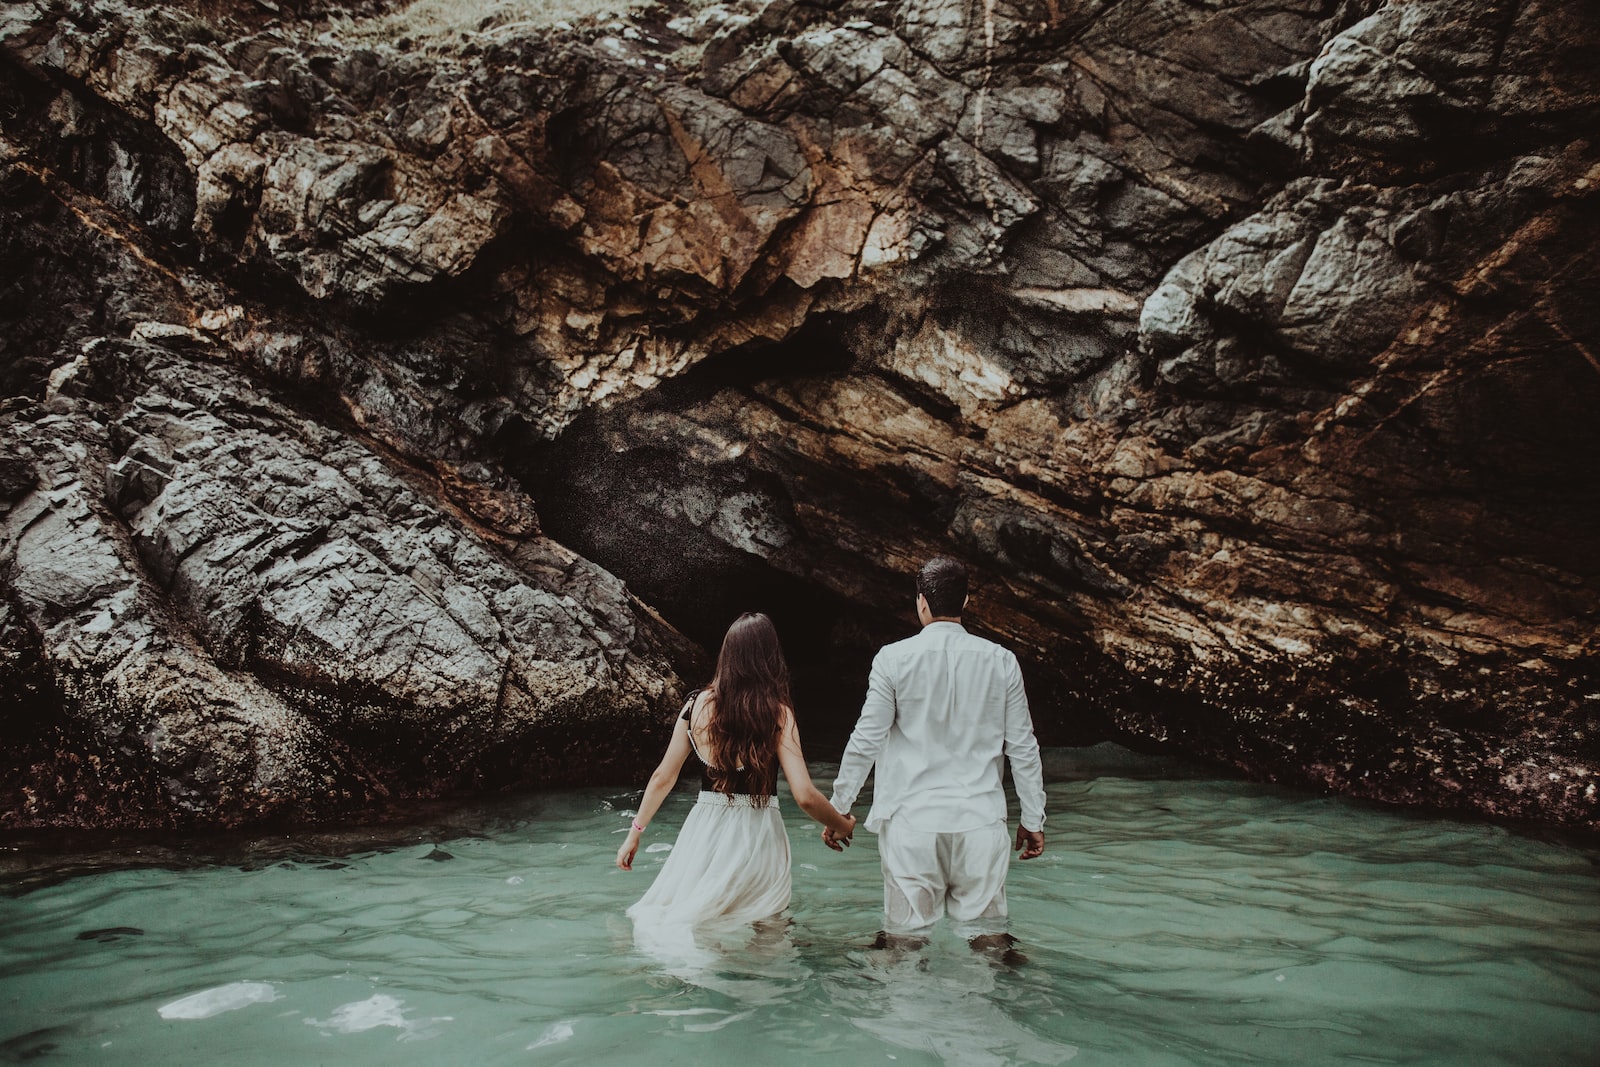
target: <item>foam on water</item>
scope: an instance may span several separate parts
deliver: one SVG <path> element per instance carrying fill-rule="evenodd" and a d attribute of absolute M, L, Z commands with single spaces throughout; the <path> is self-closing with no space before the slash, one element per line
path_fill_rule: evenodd
<path fill-rule="evenodd" d="M 382 1027 L 392 1028 L 399 1031 L 398 1040 L 421 1040 L 438 1036 L 440 1031 L 435 1024 L 453 1021 L 449 1016 L 436 1017 L 423 1021 L 406 1018 L 403 1000 L 386 994 L 375 994 L 367 999 L 337 1006 L 327 1020 L 303 1019 L 307 1025 L 315 1026 L 327 1035 L 360 1033 Z"/>
<path fill-rule="evenodd" d="M 527 1047 L 529 1051 L 550 1045 L 558 1044 L 571 1038 L 575 1032 L 571 1023 L 564 1021 L 553 1024 L 535 1041 Z"/>
<path fill-rule="evenodd" d="M 163 1019 L 203 1020 L 225 1012 L 234 1011 L 254 1004 L 271 1002 L 282 998 L 270 983 L 245 981 L 233 983 L 195 993 L 160 1007 L 157 1011 Z"/>
<path fill-rule="evenodd" d="M 633 816 L 637 795 L 572 790 L 459 809 L 405 831 L 236 842 L 204 859 L 159 866 L 105 867 L 115 857 L 63 858 L 59 869 L 12 873 L 0 912 L 0 1061 L 53 1053 L 69 1061 L 390 1064 L 401 1062 L 811 1062 L 924 1064 L 1561 1063 L 1587 1062 L 1600 1041 L 1600 879 L 1596 850 L 1523 837 L 1497 827 L 1435 819 L 1224 779 L 1106 748 L 1049 752 L 1049 851 L 1012 869 L 1010 907 L 1027 962 L 997 965 L 945 932 L 916 953 L 871 950 L 882 898 L 874 838 L 863 832 L 845 855 L 830 854 L 793 804 L 782 805 L 794 852 L 794 904 L 785 920 L 729 930 L 635 931 L 623 916 L 667 856 L 643 849 L 632 873 L 614 869 L 615 831 Z M 670 844 L 696 793 L 675 794 L 650 826 L 650 845 Z"/>

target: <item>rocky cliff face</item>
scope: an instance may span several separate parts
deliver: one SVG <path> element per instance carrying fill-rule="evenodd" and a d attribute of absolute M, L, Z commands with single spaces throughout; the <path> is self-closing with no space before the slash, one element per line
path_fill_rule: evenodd
<path fill-rule="evenodd" d="M 702 641 L 745 605 L 793 611 L 792 640 L 853 662 L 903 626 L 910 570 L 936 551 L 965 557 L 977 577 L 972 622 L 1024 654 L 1041 732 L 1057 740 L 1110 734 L 1168 744 L 1265 776 L 1385 799 L 1600 829 L 1600 678 L 1596 677 L 1600 335 L 1597 191 L 1600 16 L 1579 2 L 831 2 L 662 7 L 544 26 L 513 2 L 483 5 L 460 27 L 377 5 L 239 3 L 17 4 L 0 13 L 0 241 L 5 245 L 4 436 L 4 638 L 11 825 L 313 817 L 372 799 L 603 772 L 617 725 L 657 724 L 679 689 L 683 641 L 620 584 Z"/>

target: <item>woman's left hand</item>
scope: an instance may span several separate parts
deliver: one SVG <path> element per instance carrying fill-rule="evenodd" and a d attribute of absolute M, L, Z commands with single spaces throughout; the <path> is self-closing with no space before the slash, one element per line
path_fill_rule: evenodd
<path fill-rule="evenodd" d="M 636 832 L 630 831 L 625 841 L 618 851 L 615 865 L 622 870 L 630 870 L 640 842 L 640 835 Z"/>

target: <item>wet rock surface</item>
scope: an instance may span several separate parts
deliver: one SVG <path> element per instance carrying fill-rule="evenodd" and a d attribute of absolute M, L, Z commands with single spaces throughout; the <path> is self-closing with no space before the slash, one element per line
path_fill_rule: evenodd
<path fill-rule="evenodd" d="M 606 753 L 609 730 L 661 718 L 693 653 L 630 592 L 703 641 L 741 608 L 804 604 L 793 640 L 857 666 L 876 641 L 903 634 L 908 574 L 925 555 L 953 551 L 975 567 L 974 624 L 1023 653 L 1042 733 L 1059 741 L 1114 736 L 1175 746 L 1262 776 L 1373 797 L 1597 829 L 1600 714 L 1595 643 L 1600 371 L 1596 284 L 1600 16 L 1575 3 L 1356 2 L 775 3 L 658 7 L 560 25 L 503 7 L 467 26 L 407 23 L 404 5 L 20 3 L 0 14 L 0 244 L 4 249 L 5 456 L 4 683 L 18 698 L 11 822 L 310 818 L 396 791 L 423 794 L 565 774 L 562 753 Z"/>

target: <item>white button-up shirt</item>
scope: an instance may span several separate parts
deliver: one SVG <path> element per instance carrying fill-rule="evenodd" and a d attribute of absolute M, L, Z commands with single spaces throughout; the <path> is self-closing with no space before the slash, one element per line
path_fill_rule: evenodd
<path fill-rule="evenodd" d="M 1007 819 L 1002 759 L 1009 760 L 1025 829 L 1042 829 L 1045 797 L 1041 761 L 1017 659 L 1008 649 L 967 632 L 959 623 L 940 621 L 927 624 L 917 636 L 883 647 L 873 661 L 866 700 L 841 762 L 831 801 L 836 809 L 847 814 L 876 763 L 874 798 L 864 826 L 876 834 L 891 817 L 910 828 L 927 832 L 956 832 L 974 829 Z"/>

